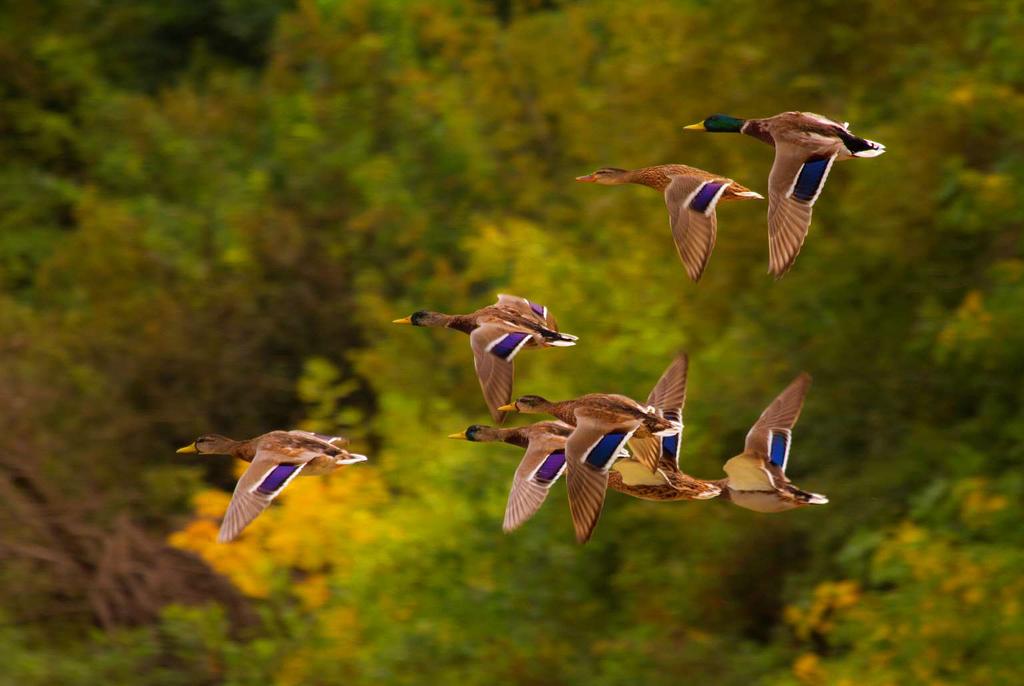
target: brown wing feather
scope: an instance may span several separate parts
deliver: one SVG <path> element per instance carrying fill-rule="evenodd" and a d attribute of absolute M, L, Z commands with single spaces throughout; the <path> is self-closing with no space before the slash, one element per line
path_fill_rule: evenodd
<path fill-rule="evenodd" d="M 688 357 L 686 353 L 680 353 L 668 366 L 648 396 L 647 404 L 661 410 L 678 410 L 680 414 L 685 403 L 688 368 Z"/>
<path fill-rule="evenodd" d="M 267 495 L 254 491 L 255 487 L 279 464 L 298 463 L 300 471 L 311 456 L 307 454 L 299 456 L 290 455 L 286 458 L 274 451 L 263 448 L 258 448 L 254 459 L 238 481 L 225 515 L 218 536 L 218 542 L 228 542 L 232 540 L 267 507 L 277 494 Z"/>
<path fill-rule="evenodd" d="M 689 209 L 685 203 L 692 194 L 706 179 L 690 176 L 675 176 L 664 191 L 665 201 L 669 213 L 671 229 L 680 258 L 689 277 L 695 282 L 699 281 L 706 266 L 715 245 L 717 232 L 717 217 L 714 208 L 707 214 Z"/>
<path fill-rule="evenodd" d="M 486 351 L 487 345 L 506 333 L 505 329 L 493 324 L 486 324 L 475 329 L 470 335 L 471 346 L 474 354 L 474 364 L 486 404 L 494 421 L 499 424 L 503 423 L 507 413 L 498 410 L 497 408 L 511 401 L 514 373 L 514 362 L 507 362 Z"/>
<path fill-rule="evenodd" d="M 519 527 L 539 510 L 546 498 L 552 484 L 542 484 L 529 478 L 548 456 L 552 452 L 564 446 L 565 439 L 557 436 L 546 435 L 532 440 L 515 474 L 508 500 L 502 530 L 509 532 Z"/>
<path fill-rule="evenodd" d="M 768 214 L 769 236 L 769 258 L 770 272 L 777 277 L 781 277 L 791 267 L 799 253 L 809 231 L 814 203 L 802 201 L 789 195 L 791 189 L 804 164 L 812 154 L 798 146 L 780 142 L 776 147 L 776 156 L 769 178 L 769 201 Z"/>
<path fill-rule="evenodd" d="M 798 420 L 806 394 L 813 378 L 807 373 L 802 373 L 775 398 L 763 412 L 747 434 L 745 445 L 745 452 L 757 455 L 766 460 L 769 458 L 767 445 L 769 430 L 790 430 Z"/>
<path fill-rule="evenodd" d="M 583 543 L 589 540 L 596 526 L 602 510 L 608 482 L 608 474 L 583 462 L 587 451 L 606 434 L 615 431 L 635 431 L 641 424 L 637 421 L 617 426 L 606 424 L 578 410 L 576 414 L 577 421 L 576 428 L 566 441 L 567 481 L 570 509 L 577 541 Z"/>

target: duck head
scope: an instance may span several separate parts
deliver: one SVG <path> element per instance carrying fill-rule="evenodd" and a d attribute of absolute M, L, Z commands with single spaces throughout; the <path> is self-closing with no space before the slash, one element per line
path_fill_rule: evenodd
<path fill-rule="evenodd" d="M 710 132 L 714 133 L 719 132 L 723 132 L 740 133 L 743 126 L 746 120 L 723 114 L 714 114 L 700 122 L 684 127 L 687 130 Z"/>
<path fill-rule="evenodd" d="M 628 183 L 628 170 L 617 168 L 606 167 L 599 169 L 588 175 L 576 177 L 576 182 L 595 183 L 603 185 L 614 185 Z"/>
<path fill-rule="evenodd" d="M 181 454 L 212 454 L 223 455 L 230 454 L 232 449 L 238 444 L 238 441 L 216 434 L 201 435 L 190 444 L 175 451 Z"/>
<path fill-rule="evenodd" d="M 548 413 L 554 404 L 540 396 L 532 395 L 527 395 L 519 398 L 512 403 L 496 408 L 501 411 L 517 412 L 533 414 Z"/>
<path fill-rule="evenodd" d="M 452 434 L 447 437 L 451 439 L 464 440 L 475 442 L 486 442 L 499 441 L 503 440 L 502 434 L 504 430 L 492 427 L 475 424 L 468 427 L 464 432 Z"/>
<path fill-rule="evenodd" d="M 393 320 L 393 324 L 401 324 L 425 327 L 433 327 L 446 326 L 450 319 L 450 315 L 424 310 L 420 310 L 404 318 Z"/>

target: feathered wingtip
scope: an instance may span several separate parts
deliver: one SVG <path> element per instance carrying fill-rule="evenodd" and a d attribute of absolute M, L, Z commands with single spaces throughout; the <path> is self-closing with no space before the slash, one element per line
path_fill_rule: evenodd
<path fill-rule="evenodd" d="M 573 335 L 545 329 L 542 333 L 543 338 L 548 345 L 556 347 L 570 347 L 575 345 L 579 338 Z"/>
<path fill-rule="evenodd" d="M 884 145 L 870 140 L 864 139 L 866 143 L 873 147 L 866 150 L 860 151 L 853 153 L 854 157 L 868 158 L 880 156 L 886 152 L 886 149 Z"/>
<path fill-rule="evenodd" d="M 821 494 L 809 493 L 808 496 L 809 496 L 805 502 L 808 504 L 827 504 L 829 501 L 827 497 Z"/>

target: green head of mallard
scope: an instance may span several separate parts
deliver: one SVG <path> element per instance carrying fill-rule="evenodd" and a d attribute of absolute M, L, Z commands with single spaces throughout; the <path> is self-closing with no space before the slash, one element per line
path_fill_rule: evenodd
<path fill-rule="evenodd" d="M 200 436 L 192 443 L 177 450 L 176 453 L 187 454 L 214 454 L 221 455 L 230 454 L 231 450 L 238 442 L 234 440 L 220 435 L 212 434 Z"/>
<path fill-rule="evenodd" d="M 450 319 L 448 315 L 430 311 L 422 310 L 413 313 L 410 316 L 395 320 L 391 323 L 425 327 L 445 326 Z"/>
<path fill-rule="evenodd" d="M 605 185 L 613 185 L 627 183 L 626 177 L 629 170 L 618 168 L 605 167 L 599 169 L 588 175 L 576 177 L 576 182 L 595 183 Z"/>
<path fill-rule="evenodd" d="M 540 396 L 534 395 L 525 395 L 516 400 L 512 403 L 496 408 L 501 411 L 505 411 L 527 413 L 546 413 L 551 408 L 552 403 Z"/>
<path fill-rule="evenodd" d="M 486 442 L 499 440 L 498 431 L 492 427 L 474 424 L 468 427 L 464 432 L 452 434 L 447 437 L 451 439 L 464 440 L 475 442 Z"/>
<path fill-rule="evenodd" d="M 701 122 L 683 127 L 687 130 L 703 131 L 716 133 L 721 132 L 740 133 L 746 120 L 723 114 L 715 114 L 708 117 Z"/>

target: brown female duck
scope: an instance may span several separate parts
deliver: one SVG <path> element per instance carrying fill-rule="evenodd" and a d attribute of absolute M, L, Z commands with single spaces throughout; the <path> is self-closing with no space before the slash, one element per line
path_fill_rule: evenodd
<path fill-rule="evenodd" d="M 633 184 L 645 185 L 663 193 L 669 214 L 671 229 L 678 253 L 687 273 L 694 282 L 699 281 L 716 242 L 717 228 L 716 206 L 720 200 L 763 199 L 761 195 L 748 189 L 732 180 L 700 169 L 679 164 L 666 164 L 631 170 L 605 167 L 585 176 L 577 177 L 576 181 L 606 185 Z"/>
<path fill-rule="evenodd" d="M 347 451 L 348 440 L 344 438 L 296 430 L 288 431 L 278 430 L 248 440 L 238 441 L 219 435 L 204 435 L 176 452 L 187 453 L 229 455 L 251 463 L 238 481 L 218 535 L 218 541 L 227 542 L 232 540 L 269 505 L 272 500 L 297 476 L 312 476 L 328 474 L 345 465 L 366 461 L 368 457 Z"/>

